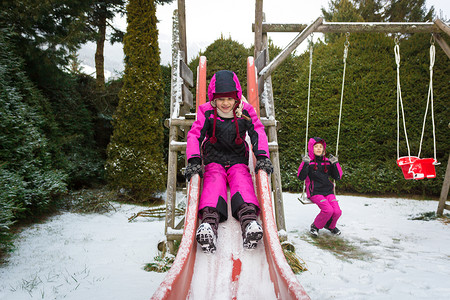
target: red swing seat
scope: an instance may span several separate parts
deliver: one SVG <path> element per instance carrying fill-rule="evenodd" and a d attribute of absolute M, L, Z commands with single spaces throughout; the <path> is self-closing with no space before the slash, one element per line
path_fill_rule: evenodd
<path fill-rule="evenodd" d="M 397 164 L 402 170 L 405 179 L 413 179 L 418 180 L 426 178 L 436 178 L 435 165 L 435 160 L 432 158 L 425 158 L 421 159 L 415 156 L 404 156 L 406 157 L 401 157 L 397 160 Z"/>

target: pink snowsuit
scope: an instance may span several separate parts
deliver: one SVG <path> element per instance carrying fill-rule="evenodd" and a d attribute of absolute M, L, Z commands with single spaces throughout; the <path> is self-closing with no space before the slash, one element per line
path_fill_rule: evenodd
<path fill-rule="evenodd" d="M 308 143 L 308 155 L 311 160 L 310 164 L 302 162 L 299 167 L 297 177 L 301 180 L 305 180 L 307 197 L 320 208 L 320 212 L 314 220 L 314 224 L 319 230 L 326 226 L 330 229 L 335 228 L 338 220 L 342 213 L 334 193 L 334 184 L 331 182 L 330 177 L 336 180 L 340 180 L 342 176 L 342 170 L 339 162 L 331 164 L 328 158 L 325 157 L 326 144 L 323 139 L 316 137 L 310 139 Z M 314 144 L 319 143 L 323 144 L 324 149 L 322 157 L 314 155 Z"/>
<path fill-rule="evenodd" d="M 259 211 L 259 206 L 248 165 L 249 159 L 249 146 L 244 140 L 246 133 L 250 137 L 252 149 L 255 156 L 262 156 L 269 157 L 268 142 L 263 126 L 254 109 L 250 104 L 243 102 L 241 117 L 224 118 L 219 116 L 216 107 L 209 102 L 199 106 L 196 120 L 193 124 L 187 136 L 187 146 L 186 151 L 187 159 L 196 158 L 201 158 L 205 167 L 203 187 L 199 203 L 199 211 L 206 207 L 213 207 L 218 210 L 221 222 L 228 218 L 227 205 L 227 183 L 230 188 L 232 215 L 238 220 L 237 212 L 243 203 L 250 203 L 255 205 Z M 212 78 L 208 93 L 211 101 L 214 93 L 230 92 L 230 81 L 236 83 L 232 88 L 237 94 L 240 100 L 242 94 L 242 90 L 236 75 L 230 71 L 219 73 Z M 225 76 L 233 76 L 228 78 Z"/>

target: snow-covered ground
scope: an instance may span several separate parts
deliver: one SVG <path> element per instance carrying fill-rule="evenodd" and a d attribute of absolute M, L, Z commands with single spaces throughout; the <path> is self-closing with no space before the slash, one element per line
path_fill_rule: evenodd
<path fill-rule="evenodd" d="M 343 231 L 341 237 L 333 237 L 321 230 L 319 239 L 313 240 L 306 232 L 319 209 L 314 205 L 303 205 L 297 200 L 298 194 L 284 193 L 284 206 L 289 240 L 296 248 L 297 255 L 303 259 L 309 271 L 296 276 L 312 299 L 450 299 L 450 225 L 438 220 L 425 221 L 411 220 L 413 216 L 436 211 L 438 203 L 434 201 L 421 201 L 405 199 L 339 196 L 343 214 L 337 226 Z M 164 219 L 138 218 L 130 224 L 127 219 L 143 207 L 115 204 L 117 211 L 106 214 L 82 214 L 66 213 L 52 217 L 44 223 L 31 226 L 20 233 L 17 242 L 17 248 L 6 263 L 0 267 L 0 300 L 31 299 L 149 299 L 164 278 L 165 273 L 144 272 L 143 266 L 158 255 L 157 244 L 163 237 Z M 328 243 L 335 246 L 335 250 L 325 249 Z"/>

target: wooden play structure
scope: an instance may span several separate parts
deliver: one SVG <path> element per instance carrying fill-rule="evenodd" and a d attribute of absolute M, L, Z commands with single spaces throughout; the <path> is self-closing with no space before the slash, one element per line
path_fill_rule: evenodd
<path fill-rule="evenodd" d="M 254 176 L 257 194 L 262 210 L 261 219 L 264 231 L 264 253 L 274 290 L 277 299 L 310 299 L 287 264 L 280 244 L 287 239 L 284 214 L 277 137 L 277 126 L 272 89 L 271 73 L 313 32 L 328 33 L 356 33 L 361 32 L 412 33 L 419 32 L 432 34 L 450 59 L 450 48 L 441 37 L 442 32 L 450 35 L 450 27 L 438 19 L 433 23 L 327 23 L 320 17 L 310 24 L 272 24 L 263 22 L 263 0 L 255 0 L 255 22 L 252 27 L 255 34 L 255 55 L 247 59 L 247 100 L 255 107 L 266 130 L 269 142 L 270 157 L 274 166 L 274 173 L 269 177 L 262 171 Z M 186 152 L 186 136 L 197 115 L 190 112 L 206 101 L 207 77 L 206 79 L 207 57 L 200 57 L 196 81 L 187 64 L 186 28 L 184 0 L 178 0 L 178 8 L 173 15 L 171 96 L 170 117 L 165 124 L 170 128 L 165 229 L 165 245 L 170 252 L 174 253 L 174 241 L 181 241 L 174 264 L 151 299 L 186 299 L 192 292 L 192 284 L 195 266 L 198 260 L 196 256 L 197 249 L 195 239 L 195 233 L 198 223 L 197 207 L 201 189 L 201 178 L 197 175 L 193 176 L 187 186 L 186 215 L 180 220 L 176 221 L 175 210 L 177 203 L 183 199 L 177 199 L 177 184 L 178 156 Z M 297 36 L 271 61 L 268 49 L 268 32 L 298 32 Z M 245 256 L 233 257 L 228 261 L 222 257 L 223 269 L 229 265 L 231 275 L 228 283 L 223 288 L 230 289 L 229 297 L 236 300 L 239 277 Z M 449 159 L 438 210 L 438 215 L 450 206 L 445 204 L 450 184 L 450 159 Z M 195 104 L 190 90 L 195 84 L 196 90 Z"/>

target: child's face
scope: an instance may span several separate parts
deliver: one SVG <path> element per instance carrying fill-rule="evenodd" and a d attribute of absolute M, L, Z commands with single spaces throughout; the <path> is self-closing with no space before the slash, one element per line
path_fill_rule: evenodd
<path fill-rule="evenodd" d="M 323 145 L 320 143 L 316 143 L 314 146 L 314 154 L 317 156 L 321 156 L 323 153 Z"/>
<path fill-rule="evenodd" d="M 228 97 L 224 97 L 222 98 L 216 98 L 215 101 L 217 108 L 221 110 L 222 112 L 227 113 L 233 110 L 234 107 L 236 103 L 236 101 L 234 98 Z"/>

